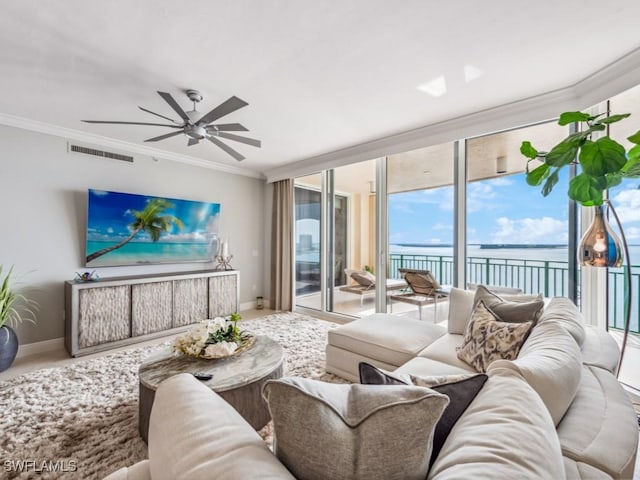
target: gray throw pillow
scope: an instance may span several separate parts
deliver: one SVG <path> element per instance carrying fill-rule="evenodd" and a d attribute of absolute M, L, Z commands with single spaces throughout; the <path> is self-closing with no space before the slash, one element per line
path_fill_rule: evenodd
<path fill-rule="evenodd" d="M 444 411 L 436 426 L 434 433 L 433 448 L 430 463 L 432 465 L 440 452 L 451 430 L 482 388 L 488 377 L 484 374 L 463 374 L 448 376 L 422 377 L 412 375 L 408 376 L 412 384 L 430 388 L 449 397 L 450 402 Z M 405 376 L 400 377 L 362 361 L 359 365 L 360 381 L 363 384 L 394 385 L 407 384 Z"/>
<path fill-rule="evenodd" d="M 423 480 L 427 476 L 432 449 L 434 428 L 449 401 L 447 397 L 427 388 L 411 386 L 388 386 L 331 384 L 303 378 L 291 377 L 267 382 L 263 390 L 274 424 L 274 453 L 295 477 L 307 480 L 381 480 L 392 479 Z"/>
<path fill-rule="evenodd" d="M 541 295 L 532 300 L 521 302 L 508 301 L 503 298 L 482 285 L 478 285 L 474 297 L 474 307 L 481 301 L 485 304 L 500 321 L 515 323 L 530 322 L 537 322 L 541 315 L 544 307 L 544 302 Z"/>

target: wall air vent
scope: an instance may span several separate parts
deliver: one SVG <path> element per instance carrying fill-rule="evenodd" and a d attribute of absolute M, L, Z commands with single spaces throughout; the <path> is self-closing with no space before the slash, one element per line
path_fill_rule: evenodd
<path fill-rule="evenodd" d="M 69 144 L 69 151 L 71 152 L 84 154 L 113 159 L 133 163 L 135 158 L 132 156 L 116 153 L 78 145 Z"/>

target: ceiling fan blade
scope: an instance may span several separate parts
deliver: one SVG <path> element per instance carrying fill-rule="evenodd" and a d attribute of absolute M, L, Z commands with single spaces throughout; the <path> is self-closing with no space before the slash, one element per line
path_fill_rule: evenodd
<path fill-rule="evenodd" d="M 248 131 L 248 129 L 242 125 L 238 123 L 230 123 L 228 124 L 221 124 L 209 125 L 205 128 L 215 131 Z"/>
<path fill-rule="evenodd" d="M 175 131 L 177 132 L 173 132 L 159 136 L 155 137 L 145 140 L 145 142 L 154 142 L 166 139 L 183 133 L 183 131 Z"/>
<path fill-rule="evenodd" d="M 198 120 L 197 125 L 202 126 L 210 123 L 216 120 L 241 108 L 248 105 L 248 103 L 235 96 L 233 96 L 213 109 Z"/>
<path fill-rule="evenodd" d="M 182 129 L 182 126 L 153 123 L 138 122 L 116 121 L 109 121 L 87 120 L 81 120 L 82 122 L 96 124 L 115 124 L 134 125 L 138 125 L 157 126 L 173 128 L 178 128 Z"/>
<path fill-rule="evenodd" d="M 140 106 L 138 106 L 139 109 L 143 111 L 159 117 L 170 121 L 174 123 L 178 123 L 177 122 L 170 118 L 154 112 Z"/>
<path fill-rule="evenodd" d="M 157 92 L 182 119 L 188 123 L 190 122 L 190 120 L 186 113 L 169 93 L 157 91 Z"/>
<path fill-rule="evenodd" d="M 207 137 L 207 139 L 216 145 L 230 155 L 235 159 L 238 161 L 242 161 L 246 158 L 238 152 L 233 149 L 217 139 L 218 138 L 212 137 Z"/>
<path fill-rule="evenodd" d="M 247 144 L 256 147 L 261 148 L 261 141 L 250 138 L 222 132 L 219 132 L 217 135 L 224 138 L 235 141 Z"/>
<path fill-rule="evenodd" d="M 189 138 L 188 142 L 188 146 L 190 146 L 195 145 L 199 143 L 199 139 Z"/>

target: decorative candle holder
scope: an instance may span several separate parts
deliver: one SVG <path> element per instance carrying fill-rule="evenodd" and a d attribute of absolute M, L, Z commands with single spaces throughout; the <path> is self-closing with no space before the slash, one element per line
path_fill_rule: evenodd
<path fill-rule="evenodd" d="M 216 255 L 215 258 L 217 262 L 215 269 L 216 270 L 220 271 L 224 271 L 233 270 L 233 268 L 230 263 L 230 262 L 233 257 L 233 255 Z"/>

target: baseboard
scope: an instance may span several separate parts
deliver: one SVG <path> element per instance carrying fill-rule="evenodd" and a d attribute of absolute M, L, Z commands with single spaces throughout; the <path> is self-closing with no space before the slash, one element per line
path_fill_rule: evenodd
<path fill-rule="evenodd" d="M 19 358 L 32 355 L 37 354 L 64 349 L 64 336 L 59 338 L 49 340 L 21 345 L 20 344 L 16 358 Z"/>
<path fill-rule="evenodd" d="M 252 301 L 248 302 L 240 303 L 240 311 L 243 311 L 256 309 L 256 301 Z M 263 303 L 265 309 L 270 309 L 270 304 L 269 300 L 265 299 L 264 298 Z"/>

